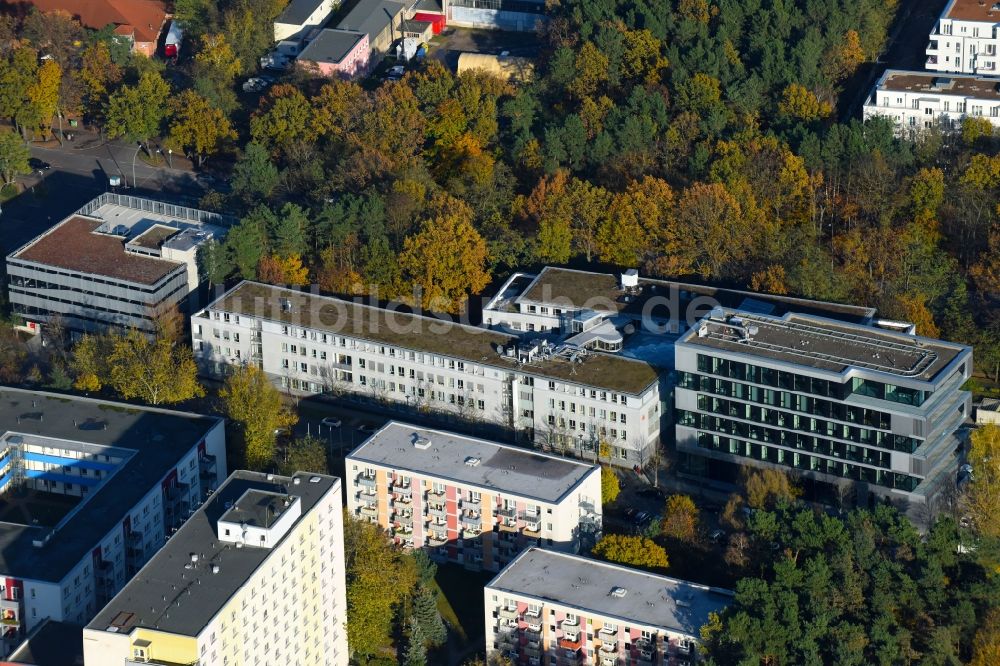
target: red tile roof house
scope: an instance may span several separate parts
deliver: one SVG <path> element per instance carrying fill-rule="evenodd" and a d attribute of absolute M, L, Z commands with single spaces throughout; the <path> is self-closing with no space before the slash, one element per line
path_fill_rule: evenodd
<path fill-rule="evenodd" d="M 115 25 L 115 35 L 130 39 L 133 44 L 133 51 L 149 56 L 154 55 L 159 37 L 167 18 L 166 5 L 158 0 L 22 0 L 25 4 L 34 6 L 41 12 L 63 11 L 71 15 L 87 28 L 99 30 L 109 25 Z"/>

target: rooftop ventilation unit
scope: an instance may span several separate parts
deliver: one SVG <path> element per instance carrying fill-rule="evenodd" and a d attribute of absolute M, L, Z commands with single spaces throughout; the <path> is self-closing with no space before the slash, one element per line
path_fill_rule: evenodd
<path fill-rule="evenodd" d="M 481 463 L 481 459 L 477 457 L 473 456 L 468 456 L 464 462 L 466 466 L 475 467 Z"/>
<path fill-rule="evenodd" d="M 637 289 L 639 276 L 637 269 L 630 269 L 621 275 L 621 286 L 623 290 L 628 290 Z"/>
<path fill-rule="evenodd" d="M 949 90 L 953 88 L 955 84 L 954 79 L 947 77 L 935 77 L 932 81 L 932 87 L 937 90 Z"/>
<path fill-rule="evenodd" d="M 717 321 L 725 321 L 726 317 L 725 310 L 720 306 L 716 306 L 712 308 L 709 314 L 709 319 Z"/>
<path fill-rule="evenodd" d="M 428 437 L 419 436 L 414 440 L 413 447 L 420 450 L 425 450 L 429 449 L 431 445 L 431 441 Z"/>
<path fill-rule="evenodd" d="M 610 594 L 616 598 L 624 598 L 627 594 L 627 589 L 623 587 L 619 587 L 615 586 L 617 587 L 613 587 Z"/>

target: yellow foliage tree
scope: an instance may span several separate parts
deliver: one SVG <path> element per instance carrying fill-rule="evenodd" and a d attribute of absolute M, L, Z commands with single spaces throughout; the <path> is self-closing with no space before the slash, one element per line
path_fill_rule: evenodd
<path fill-rule="evenodd" d="M 592 550 L 592 554 L 596 557 L 621 564 L 652 570 L 663 570 L 668 568 L 669 564 L 666 550 L 645 536 L 610 534 L 601 538 Z"/>
<path fill-rule="evenodd" d="M 30 121 L 26 118 L 24 124 L 35 132 L 43 135 L 47 134 L 51 126 L 51 122 L 56 112 L 59 99 L 59 91 L 62 78 L 62 69 L 54 59 L 45 59 L 38 69 L 36 81 L 29 87 L 27 94 L 30 110 Z"/>
<path fill-rule="evenodd" d="M 578 99 L 582 99 L 593 96 L 602 85 L 607 81 L 609 65 L 609 59 L 599 48 L 589 41 L 585 41 L 578 51 L 575 58 L 576 75 L 567 87 L 569 91 Z"/>
<path fill-rule="evenodd" d="M 86 87 L 90 111 L 95 112 L 102 106 L 106 100 L 111 88 L 121 81 L 123 77 L 122 68 L 113 62 L 107 42 L 102 40 L 95 42 L 82 53 L 79 77 Z"/>
<path fill-rule="evenodd" d="M 195 61 L 210 67 L 221 76 L 228 80 L 234 80 L 242 71 L 242 65 L 232 46 L 227 40 L 224 34 L 206 34 L 201 39 L 201 48 L 195 56 Z"/>
<path fill-rule="evenodd" d="M 622 68 L 627 77 L 649 83 L 653 83 L 659 80 L 662 71 L 668 67 L 668 60 L 661 54 L 662 48 L 661 42 L 647 29 L 641 30 L 625 30 L 623 34 L 625 45 L 625 52 L 622 59 Z"/>
<path fill-rule="evenodd" d="M 111 352 L 107 359 L 109 367 L 109 383 L 122 398 L 129 399 L 137 398 L 151 405 L 176 403 L 205 395 L 204 390 L 197 380 L 197 369 L 190 347 L 160 336 L 153 339 L 141 331 L 132 329 L 123 335 L 114 336 L 111 343 Z"/>
<path fill-rule="evenodd" d="M 995 132 L 993 125 L 988 118 L 979 116 L 968 116 L 962 119 L 961 134 L 963 141 L 966 145 L 972 146 L 981 138 L 988 138 L 993 136 Z"/>
<path fill-rule="evenodd" d="M 244 462 L 250 469 L 263 470 L 273 463 L 276 431 L 293 426 L 298 419 L 283 403 L 281 395 L 260 369 L 253 365 L 237 366 L 219 393 L 226 415 L 236 423 L 243 446 Z"/>
<path fill-rule="evenodd" d="M 770 508 L 780 499 L 793 500 L 801 494 L 800 490 L 792 484 L 787 474 L 780 470 L 774 469 L 749 469 L 742 480 L 747 503 L 751 508 L 758 509 Z"/>
<path fill-rule="evenodd" d="M 753 291 L 779 295 L 783 295 L 788 293 L 786 272 L 784 267 L 780 265 L 771 265 L 765 269 L 752 274 L 750 282 L 750 286 Z"/>
<path fill-rule="evenodd" d="M 266 255 L 262 257 L 258 265 L 258 279 L 269 284 L 278 284 L 302 286 L 309 284 L 308 273 L 308 268 L 304 266 L 301 258 L 297 253 L 285 256 L 275 255 Z"/>
<path fill-rule="evenodd" d="M 1000 425 L 986 424 L 975 429 L 971 436 L 971 445 L 968 458 L 973 470 L 971 481 L 968 485 L 963 501 L 975 529 L 983 536 L 992 539 L 1000 539 Z"/>
<path fill-rule="evenodd" d="M 667 497 L 664 516 L 661 526 L 664 536 L 687 542 L 693 542 L 697 535 L 699 513 L 694 501 L 687 495 L 675 494 Z"/>
<path fill-rule="evenodd" d="M 224 142 L 235 140 L 237 135 L 228 118 L 222 111 L 211 106 L 208 100 L 189 88 L 173 99 L 171 103 L 173 118 L 170 125 L 169 141 L 175 146 L 183 150 L 189 150 L 197 157 L 198 165 L 202 165 L 207 157 L 218 152 Z"/>
<path fill-rule="evenodd" d="M 88 392 L 101 390 L 103 383 L 103 379 L 106 375 L 106 350 L 100 338 L 94 335 L 85 334 L 73 348 L 70 365 L 74 375 L 73 387 L 78 390 Z"/>
<path fill-rule="evenodd" d="M 828 116 L 832 111 L 831 105 L 826 102 L 821 102 L 815 94 L 800 84 L 794 83 L 786 87 L 778 104 L 778 109 L 781 114 L 791 118 L 809 122 Z"/>
<path fill-rule="evenodd" d="M 685 19 L 704 24 L 708 24 L 710 17 L 709 0 L 679 0 L 678 5 L 678 13 Z"/>
<path fill-rule="evenodd" d="M 920 294 L 908 293 L 897 297 L 898 306 L 904 319 L 914 324 L 918 335 L 934 338 L 940 337 L 940 331 L 934 321 L 933 316 L 927 307 L 925 299 Z"/>
<path fill-rule="evenodd" d="M 602 465 L 601 470 L 601 480 L 602 502 L 605 505 L 614 502 L 620 494 L 620 482 L 616 473 L 608 465 Z"/>
<path fill-rule="evenodd" d="M 406 238 L 398 263 L 406 282 L 420 288 L 420 305 L 427 309 L 440 309 L 450 312 L 459 312 L 469 293 L 479 292 L 489 282 L 490 276 L 486 269 L 487 249 L 485 240 L 472 225 L 472 211 L 466 203 L 446 195 L 439 195 L 431 206 L 437 213 L 424 221 L 418 233 Z"/>
<path fill-rule="evenodd" d="M 987 612 L 985 617 L 973 640 L 973 655 L 969 666 L 995 666 L 1000 663 L 1000 609 L 994 608 Z"/>

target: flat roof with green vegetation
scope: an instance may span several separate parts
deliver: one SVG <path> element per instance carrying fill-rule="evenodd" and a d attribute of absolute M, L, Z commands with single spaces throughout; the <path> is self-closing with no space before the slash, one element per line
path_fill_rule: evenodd
<path fill-rule="evenodd" d="M 512 371 L 620 392 L 638 395 L 657 382 L 657 371 L 646 362 L 590 351 L 581 363 L 559 358 L 536 360 L 524 365 L 500 355 L 498 351 L 519 343 L 517 338 L 480 327 L 458 324 L 449 319 L 423 316 L 342 299 L 245 281 L 238 285 L 207 308 L 350 336 L 420 352 L 433 353 Z"/>

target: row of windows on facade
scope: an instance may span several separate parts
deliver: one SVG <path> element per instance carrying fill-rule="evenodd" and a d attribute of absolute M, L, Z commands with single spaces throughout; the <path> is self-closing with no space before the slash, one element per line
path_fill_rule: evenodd
<path fill-rule="evenodd" d="M 709 433 L 699 433 L 698 440 L 699 447 L 706 449 L 786 466 L 874 484 L 895 489 L 911 492 L 919 485 L 921 479 L 904 474 L 810 455 Z"/>
<path fill-rule="evenodd" d="M 925 115 L 932 116 L 942 113 L 966 113 L 968 108 L 972 117 L 982 117 L 984 114 L 984 108 L 982 104 L 968 106 L 966 101 L 956 102 L 952 110 L 950 100 L 944 100 L 941 102 L 942 106 L 940 109 L 930 106 L 921 107 L 921 104 L 926 104 L 926 98 L 920 98 L 911 100 L 911 109 L 920 111 L 922 107 Z M 989 116 L 994 117 L 1000 116 L 1000 105 L 995 105 L 988 108 Z M 887 95 L 882 95 L 882 107 L 890 107 L 890 99 Z M 904 98 L 897 97 L 895 107 L 904 107 Z"/>
<path fill-rule="evenodd" d="M 306 338 L 325 344 L 336 344 L 343 348 L 357 349 L 390 357 L 403 359 L 419 363 L 483 376 L 486 369 L 464 361 L 444 357 L 428 353 L 409 351 L 383 345 L 369 345 L 362 341 L 282 325 L 282 333 L 293 337 Z M 303 346 L 282 343 L 281 349 L 283 353 L 298 354 L 302 356 L 310 355 L 320 360 L 327 360 L 326 351 L 313 349 L 309 350 Z M 612 392 L 589 389 L 590 398 L 626 405 L 628 396 Z M 549 390 L 560 390 L 584 397 L 588 396 L 588 389 L 570 384 L 560 385 L 550 379 L 547 384 Z M 353 358 L 348 355 L 335 355 L 335 362 L 344 365 L 352 365 Z M 359 357 L 357 366 L 364 368 L 375 363 Z M 534 386 L 534 378 L 525 376 L 520 378 L 523 384 Z M 422 371 L 409 370 L 410 376 L 421 378 Z M 380 363 L 376 366 L 379 372 L 384 372 L 384 365 Z M 405 370 L 400 366 L 396 366 L 402 377 Z M 200 324 L 196 329 L 196 335 L 202 335 Z M 220 313 L 214 312 L 215 319 L 219 319 Z M 389 365 L 391 375 L 395 366 Z M 239 317 L 235 316 L 236 323 L 239 324 Z M 239 337 L 234 337 L 234 341 L 239 341 Z M 223 313 L 225 317 L 229 317 L 228 313 Z"/>
<path fill-rule="evenodd" d="M 678 411 L 678 424 L 712 432 L 732 435 L 756 441 L 838 458 L 842 458 L 883 468 L 889 468 L 891 464 L 891 453 L 803 434 L 771 429 L 691 412 Z"/>
<path fill-rule="evenodd" d="M 150 287 L 103 277 L 99 277 L 92 274 L 76 272 L 52 267 L 47 265 L 33 264 L 26 264 L 15 261 L 8 261 L 9 266 L 20 268 L 36 273 L 44 273 L 69 277 L 75 280 L 107 285 L 134 292 L 154 294 L 161 289 L 163 285 Z M 31 281 L 39 285 L 43 285 L 47 288 L 54 288 L 62 290 L 71 288 L 62 283 L 51 283 L 21 277 L 22 281 Z M 168 280 L 172 277 L 183 277 L 171 273 L 158 283 Z M 86 292 L 101 296 L 107 296 L 106 292 Z M 80 291 L 78 288 L 73 291 Z"/>
<path fill-rule="evenodd" d="M 866 396 L 907 405 L 920 406 L 929 396 L 929 392 L 855 377 L 849 384 L 802 375 L 795 373 L 702 354 L 698 354 L 697 359 L 697 371 L 757 384 L 843 400 L 854 394 Z"/>
<path fill-rule="evenodd" d="M 953 22 L 943 22 L 940 25 L 942 35 L 953 35 Z M 968 26 L 960 22 L 956 22 L 959 28 L 959 34 L 966 34 L 968 31 Z M 972 26 L 972 37 L 980 37 L 980 32 L 981 28 L 977 26 Z M 991 32 L 984 37 L 991 38 L 989 37 L 995 38 L 996 34 L 991 26 L 985 29 Z"/>
<path fill-rule="evenodd" d="M 574 613 L 567 612 L 561 622 L 560 628 L 571 627 L 579 627 L 581 622 L 588 627 L 594 628 L 600 623 L 597 633 L 602 633 L 616 635 L 619 631 L 619 624 L 609 621 L 595 620 L 591 618 L 582 617 Z M 543 607 L 535 603 L 528 603 L 524 616 L 529 617 L 541 617 Z M 640 640 L 652 641 L 657 633 L 647 629 L 640 629 Z M 505 597 L 503 604 L 506 609 L 517 609 L 518 605 L 515 599 Z M 628 624 L 623 627 L 625 636 L 631 636 L 631 628 Z M 550 631 L 555 632 L 558 627 L 554 624 L 550 624 Z M 554 617 L 556 610 L 548 610 L 549 614 Z M 495 604 L 499 598 L 493 594 L 492 599 Z M 689 639 L 682 639 L 689 645 Z"/>
<path fill-rule="evenodd" d="M 18 302 L 13 302 L 12 307 L 18 314 L 26 316 L 48 316 L 59 315 L 103 325 L 107 324 L 108 319 L 89 316 L 77 310 L 69 310 L 65 312 L 48 308 L 25 305 Z M 143 314 L 118 310 L 90 304 L 86 304 L 87 311 L 102 312 L 127 320 L 137 319 L 151 321 L 155 319 L 149 312 L 148 307 L 144 308 Z M 52 297 L 45 297 L 45 302 L 58 302 L 78 308 L 84 305 L 76 301 Z"/>
<path fill-rule="evenodd" d="M 838 422 L 821 419 L 807 414 L 800 414 L 708 396 L 702 394 L 697 396 L 697 407 L 700 411 L 739 419 L 757 424 L 764 424 L 807 433 L 813 433 L 850 442 L 869 445 L 912 454 L 921 444 L 921 440 L 880 430 L 871 429 Z"/>
<path fill-rule="evenodd" d="M 679 372 L 677 385 L 681 388 L 719 395 L 800 412 L 812 416 L 820 416 L 878 429 L 887 430 L 891 429 L 891 415 L 883 411 L 849 405 L 841 402 L 806 395 L 771 389 L 743 383 L 685 372 Z"/>
<path fill-rule="evenodd" d="M 90 289 L 83 289 L 66 285 L 22 278 L 12 278 L 10 286 L 12 292 L 36 298 L 40 300 L 60 302 L 74 304 L 85 303 L 89 306 L 94 304 L 92 300 L 97 298 L 116 303 L 133 305 L 139 308 L 147 308 L 155 303 L 167 300 L 171 296 L 186 287 L 186 282 L 179 282 L 172 290 L 165 294 L 158 294 L 152 291 L 144 291 L 150 296 L 145 301 L 111 294 L 104 290 L 97 291 Z M 66 295 L 73 293 L 80 295 L 85 298 L 68 299 L 52 296 L 48 294 L 40 295 L 37 290 L 46 290 Z M 129 289 L 128 293 L 133 296 L 136 291 L 142 290 Z M 109 311 L 117 312 L 122 310 L 113 309 Z"/>

